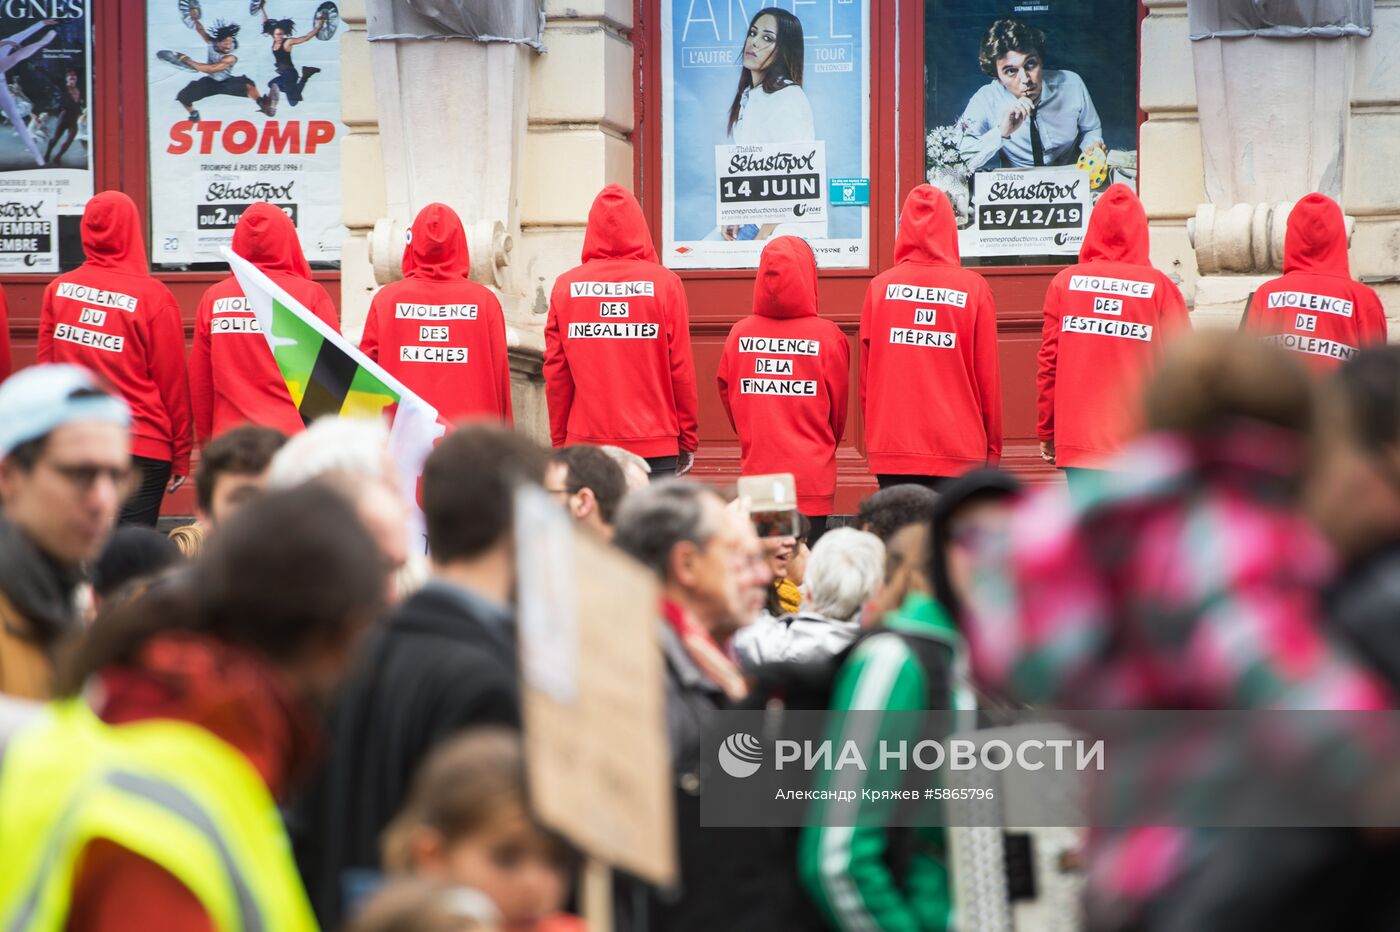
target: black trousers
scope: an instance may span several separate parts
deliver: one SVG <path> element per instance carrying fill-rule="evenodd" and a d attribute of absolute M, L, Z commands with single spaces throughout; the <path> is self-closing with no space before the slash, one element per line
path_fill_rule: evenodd
<path fill-rule="evenodd" d="M 655 482 L 667 479 L 674 478 L 678 467 L 679 457 L 675 456 L 663 457 L 645 458 L 651 468 L 650 477 L 651 481 Z"/>
<path fill-rule="evenodd" d="M 118 519 L 119 524 L 141 525 L 154 528 L 157 522 L 166 486 L 170 478 L 172 465 L 170 461 L 134 456 L 131 462 L 139 477 L 139 485 L 124 505 Z"/>
<path fill-rule="evenodd" d="M 913 484 L 923 486 L 934 491 L 940 491 L 953 481 L 953 477 L 928 476 L 895 474 L 877 474 L 876 478 L 880 489 L 902 484 Z"/>
<path fill-rule="evenodd" d="M 248 97 L 248 85 L 255 83 L 245 76 L 232 75 L 223 80 L 207 75 L 190 82 L 176 94 L 177 101 L 186 105 L 191 105 L 201 100 L 216 96 Z"/>
<path fill-rule="evenodd" d="M 811 526 L 811 530 L 807 542 L 809 548 L 815 545 L 815 544 L 826 531 L 829 516 L 825 515 L 819 516 L 806 516 Z"/>

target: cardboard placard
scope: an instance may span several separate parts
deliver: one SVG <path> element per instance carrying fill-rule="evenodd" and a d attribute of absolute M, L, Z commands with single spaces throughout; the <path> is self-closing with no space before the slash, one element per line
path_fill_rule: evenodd
<path fill-rule="evenodd" d="M 672 773 L 665 722 L 663 662 L 657 639 L 659 592 L 653 574 L 574 525 L 539 489 L 526 488 L 517 492 L 517 546 L 520 552 L 519 607 L 524 724 L 532 806 L 538 817 L 591 857 L 659 885 L 670 885 L 677 877 Z M 553 586 L 542 582 L 542 573 L 555 578 Z"/>

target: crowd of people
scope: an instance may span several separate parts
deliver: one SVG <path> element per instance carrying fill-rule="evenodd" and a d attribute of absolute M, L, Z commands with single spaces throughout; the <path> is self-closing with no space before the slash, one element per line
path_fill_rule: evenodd
<path fill-rule="evenodd" d="M 1033 492 L 997 467 L 1002 438 L 994 303 L 984 279 L 960 265 L 949 201 L 927 185 L 909 195 L 892 268 L 874 279 L 861 314 L 857 367 L 869 462 L 881 485 L 851 517 L 831 520 L 851 361 L 839 328 L 818 314 L 815 257 L 802 239 L 778 236 L 763 250 L 751 317 L 734 326 L 719 361 L 718 391 L 741 440 L 744 475 L 791 474 L 792 500 L 758 502 L 733 487 L 695 481 L 696 389 L 683 288 L 658 261 L 636 199 L 612 185 L 594 203 L 580 267 L 560 277 L 551 298 L 545 364 L 551 448 L 513 430 L 501 311 L 490 291 L 471 282 L 462 224 L 441 204 L 420 213 L 404 256 L 405 280 L 378 293 L 361 348 L 458 424 L 435 446 L 417 479 L 428 552 L 416 552 L 387 431 L 379 421 L 330 416 L 305 426 L 235 279 L 216 284 L 202 302 L 187 374 L 175 302 L 147 271 L 133 204 L 120 193 L 94 197 L 82 223 L 88 262 L 47 290 L 40 361 L 0 383 L 0 926 L 19 929 L 581 930 L 581 854 L 535 815 L 529 801 L 517 653 L 517 490 L 540 487 L 577 525 L 653 573 L 678 862 L 677 883 L 663 888 L 619 872 L 608 897 L 617 930 L 950 929 L 959 907 L 946 827 L 893 828 L 858 812 L 814 808 L 800 830 L 705 827 L 699 806 L 716 773 L 704 750 L 705 729 L 723 710 L 826 710 L 829 734 L 860 742 L 897 733 L 899 711 L 975 709 L 993 701 L 1042 709 L 1392 709 L 1400 680 L 1400 350 L 1386 347 L 1378 300 L 1348 275 L 1340 209 L 1320 195 L 1303 199 L 1290 217 L 1284 275 L 1252 298 L 1242 334 L 1192 334 L 1180 291 L 1149 262 L 1146 217 L 1131 190 L 1115 185 L 1098 201 L 1079 260 L 1050 283 L 1039 363 L 1039 441 L 1069 480 Z M 1096 835 L 1088 843 L 1085 923 L 1100 929 L 1384 928 L 1397 917 L 1383 873 L 1400 854 L 1391 835 L 1340 830 L 1216 833 L 1150 827 Z M 283 212 L 261 205 L 243 215 L 234 244 L 314 314 L 335 322 Z M 165 537 L 151 529 L 163 495 L 193 463 L 199 522 Z M 1252 878 L 1222 885 L 1242 856 L 1258 866 Z"/>

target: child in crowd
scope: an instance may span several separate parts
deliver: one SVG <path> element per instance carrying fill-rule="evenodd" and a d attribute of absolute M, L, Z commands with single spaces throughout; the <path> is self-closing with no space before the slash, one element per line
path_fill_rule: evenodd
<path fill-rule="evenodd" d="M 406 805 L 384 834 L 384 864 L 390 874 L 413 874 L 483 893 L 500 913 L 499 928 L 504 932 L 584 932 L 580 919 L 560 914 L 569 892 L 574 856 L 567 843 L 535 824 L 527 804 L 523 754 L 519 734 L 508 729 L 475 729 L 440 745 L 420 767 Z"/>

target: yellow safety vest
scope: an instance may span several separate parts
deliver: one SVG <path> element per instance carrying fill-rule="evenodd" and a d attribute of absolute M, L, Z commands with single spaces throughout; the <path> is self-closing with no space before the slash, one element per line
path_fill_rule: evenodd
<path fill-rule="evenodd" d="M 0 932 L 61 932 L 67 921 L 76 864 L 85 847 L 95 839 L 107 839 L 163 867 L 198 898 L 219 932 L 316 932 L 316 922 L 298 874 L 278 810 L 259 774 L 239 751 L 199 727 L 175 721 L 153 720 L 116 726 L 105 725 L 81 699 L 51 704 L 0 752 Z"/>

